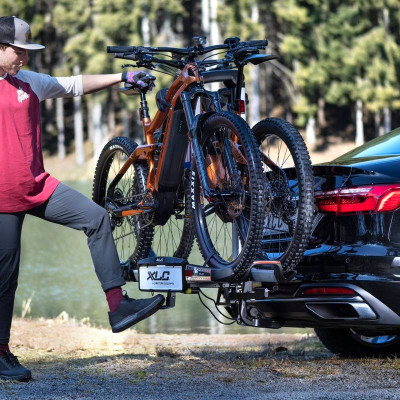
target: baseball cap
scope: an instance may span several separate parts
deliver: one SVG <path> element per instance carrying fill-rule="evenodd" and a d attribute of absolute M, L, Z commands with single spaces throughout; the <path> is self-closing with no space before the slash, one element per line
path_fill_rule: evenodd
<path fill-rule="evenodd" d="M 31 42 L 31 33 L 30 26 L 24 21 L 14 16 L 10 17 L 6 16 L 4 17 L 0 17 L 0 43 L 13 45 L 13 46 L 29 50 L 39 50 L 44 48 L 44 46 L 37 44 Z"/>

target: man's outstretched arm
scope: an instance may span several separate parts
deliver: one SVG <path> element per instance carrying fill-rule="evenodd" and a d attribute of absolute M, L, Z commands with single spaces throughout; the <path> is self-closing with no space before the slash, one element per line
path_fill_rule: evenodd
<path fill-rule="evenodd" d="M 149 86 L 149 90 L 153 89 L 155 77 L 145 71 L 138 70 L 140 71 L 127 71 L 122 73 L 112 74 L 90 75 L 83 75 L 82 77 L 84 94 L 93 93 L 121 82 L 127 82 L 135 86 L 144 87 Z"/>
<path fill-rule="evenodd" d="M 93 93 L 111 86 L 118 83 L 122 82 L 122 73 L 118 73 L 114 74 L 110 74 L 88 75 L 83 75 L 82 77 L 84 94 L 88 94 Z"/>

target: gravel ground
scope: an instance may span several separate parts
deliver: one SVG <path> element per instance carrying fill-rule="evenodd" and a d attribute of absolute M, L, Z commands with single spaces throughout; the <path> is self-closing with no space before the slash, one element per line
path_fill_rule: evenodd
<path fill-rule="evenodd" d="M 21 362 L 32 370 L 35 379 L 28 382 L 0 382 L 0 399 L 163 399 L 230 399 L 234 398 L 265 399 L 400 399 L 400 359 L 387 359 L 342 360 L 335 357 L 321 346 L 316 338 L 310 335 L 269 334 L 247 335 L 149 335 L 139 334 L 132 330 L 115 335 L 107 330 L 84 326 L 74 321 L 50 320 L 20 320 L 14 321 L 12 349 L 20 358 Z"/>

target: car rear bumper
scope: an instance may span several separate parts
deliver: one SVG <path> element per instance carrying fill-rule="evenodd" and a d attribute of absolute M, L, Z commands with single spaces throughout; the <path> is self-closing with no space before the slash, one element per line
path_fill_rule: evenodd
<path fill-rule="evenodd" d="M 246 300 L 247 315 L 257 316 L 262 320 L 278 321 L 280 326 L 291 327 L 353 327 L 373 329 L 375 327 L 384 328 L 400 328 L 400 316 L 387 305 L 368 291 L 357 285 L 341 281 L 337 281 L 333 283 L 313 283 L 301 284 L 292 296 L 286 297 L 277 295 L 261 300 Z M 298 294 L 309 288 L 323 287 L 348 288 L 354 290 L 355 295 L 346 295 L 334 296 L 330 295 L 316 296 L 303 296 Z M 243 318 L 247 324 L 253 323 L 256 318 L 250 319 Z M 256 324 L 253 326 L 262 326 Z"/>

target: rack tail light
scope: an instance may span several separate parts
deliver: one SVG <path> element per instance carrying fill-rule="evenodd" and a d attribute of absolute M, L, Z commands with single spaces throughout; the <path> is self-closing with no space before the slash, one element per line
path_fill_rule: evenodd
<path fill-rule="evenodd" d="M 317 192 L 315 196 L 318 209 L 322 212 L 331 213 L 335 213 L 336 215 L 356 213 L 376 213 L 393 211 L 400 207 L 400 184 L 394 184 L 392 185 L 368 186 L 349 188 L 342 188 L 331 191 L 323 192 Z"/>

